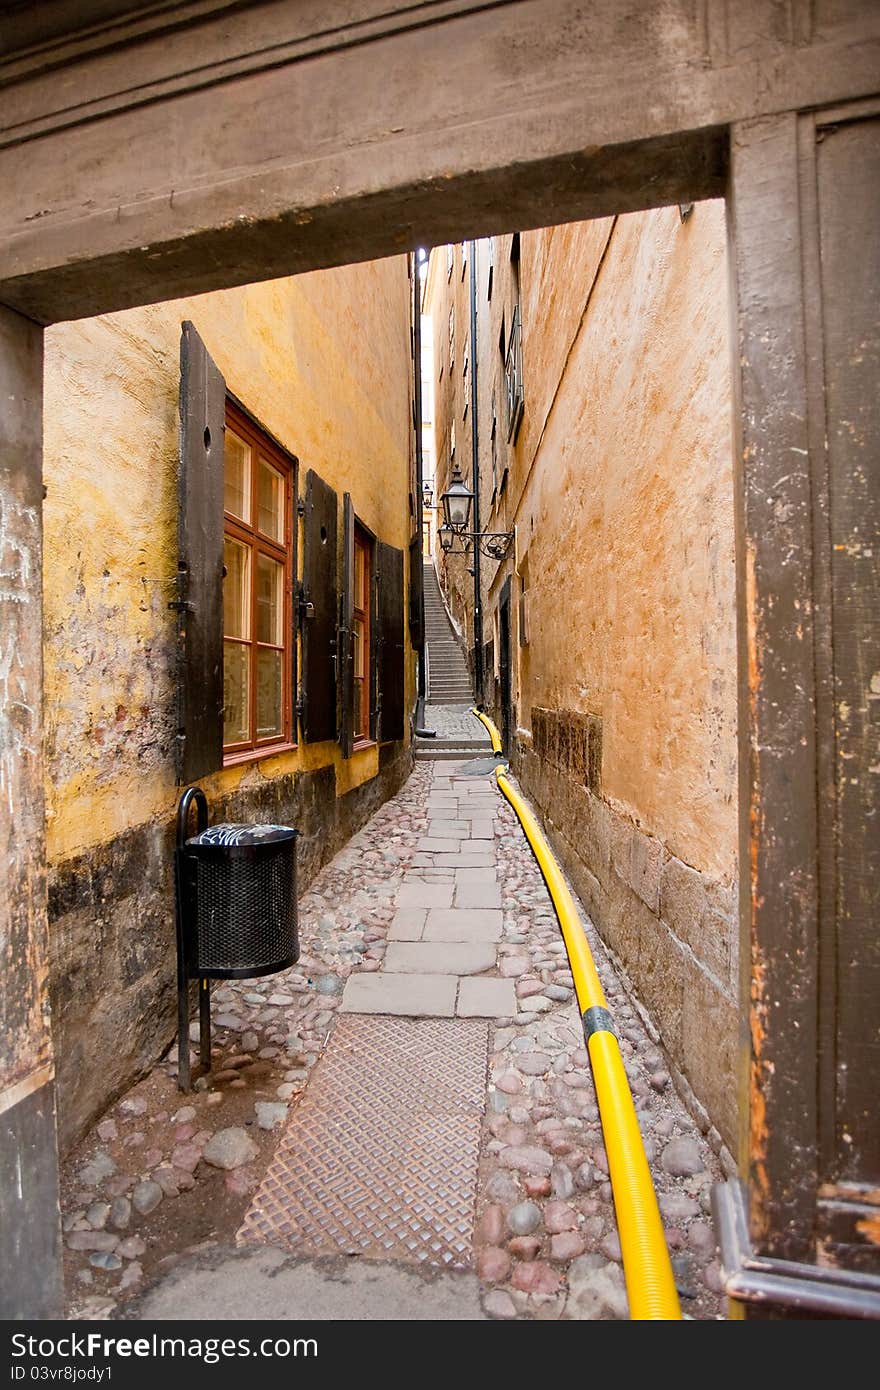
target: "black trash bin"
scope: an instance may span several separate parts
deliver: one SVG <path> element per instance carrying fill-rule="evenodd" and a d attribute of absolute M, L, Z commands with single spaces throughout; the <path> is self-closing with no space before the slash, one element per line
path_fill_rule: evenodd
<path fill-rule="evenodd" d="M 186 791 L 179 805 L 176 868 L 178 968 L 178 1026 L 179 1086 L 186 1091 L 190 1086 L 188 985 L 191 979 L 200 980 L 200 1056 L 203 1067 L 210 1068 L 210 979 L 250 978 L 280 971 L 295 963 L 299 955 L 295 852 L 298 830 L 284 825 L 207 824 L 207 800 L 199 787 Z M 187 839 L 186 832 L 190 809 L 194 801 L 198 809 L 198 833 Z"/>

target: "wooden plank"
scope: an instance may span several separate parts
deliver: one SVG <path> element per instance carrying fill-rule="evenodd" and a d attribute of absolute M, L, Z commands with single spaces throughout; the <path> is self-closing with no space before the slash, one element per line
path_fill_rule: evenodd
<path fill-rule="evenodd" d="M 337 522 L 338 500 L 336 492 L 310 468 L 306 481 L 304 532 L 304 566 L 303 597 L 305 605 L 302 627 L 303 734 L 305 742 L 319 742 L 336 738 L 336 664 L 338 584 L 337 575 Z"/>
<path fill-rule="evenodd" d="M 877 1104 L 877 1077 L 880 1065 L 880 739 L 880 389 L 880 117 L 819 129 L 816 160 L 830 505 L 829 518 L 833 615 L 833 741 L 836 789 L 834 927 L 836 995 L 834 1042 L 834 1166 L 825 1179 L 880 1188 L 880 1108 Z M 873 1252 L 880 1257 L 880 1232 Z"/>
<path fill-rule="evenodd" d="M 354 714 L 353 710 L 354 684 L 353 612 L 354 600 L 354 512 L 350 494 L 345 493 L 343 499 L 342 581 L 339 638 L 340 670 L 340 743 L 343 757 L 348 759 L 352 755 L 354 732 Z"/>
<path fill-rule="evenodd" d="M 759 113 L 839 101 L 877 90 L 880 12 L 866 1 L 853 21 L 827 25 L 808 42 L 784 41 L 766 15 L 774 0 L 746 0 L 736 6 L 737 27 L 753 39 L 731 53 L 719 42 L 731 5 L 718 5 L 707 37 L 704 6 L 681 0 L 648 7 L 636 0 L 525 0 L 515 5 L 358 6 L 339 0 L 323 5 L 282 0 L 167 27 L 160 34 L 121 29 L 114 44 L 94 53 L 60 42 L 57 69 L 17 67 L 4 90 L 0 180 L 5 191 L 0 254 L 0 297 L 43 320 L 62 318 L 469 237 L 717 195 L 724 189 L 725 124 Z M 217 105 L 224 110 L 224 139 L 216 139 Z"/>
<path fill-rule="evenodd" d="M 0 1318 L 9 1319 L 59 1318 L 61 1309 L 58 1188 L 51 1041 L 47 992 L 48 948 L 43 755 L 42 628 L 42 438 L 43 334 L 34 324 L 0 306 L 0 580 L 0 909 Z"/>
<path fill-rule="evenodd" d="M 0 906 L 0 1091 L 18 1082 L 51 1061 L 47 997 L 47 938 L 42 740 L 42 333 L 35 325 L 0 307 L 0 652 L 0 859 L 5 877 Z"/>
<path fill-rule="evenodd" d="M 180 357 L 180 455 L 178 537 L 178 700 L 177 775 L 180 784 L 191 783 L 221 768 L 223 757 L 223 576 L 225 381 L 192 323 L 187 321 L 182 326 Z"/>
<path fill-rule="evenodd" d="M 377 680 L 379 699 L 379 738 L 384 742 L 403 738 L 405 725 L 404 603 L 403 583 L 404 579 L 403 551 L 378 540 L 375 549 L 375 563 L 377 578 L 377 604 L 381 637 L 377 655 Z"/>
<path fill-rule="evenodd" d="M 730 217 L 736 296 L 736 354 L 739 433 L 735 455 L 740 677 L 739 719 L 741 912 L 744 932 L 742 977 L 752 988 L 743 1010 L 749 1021 L 747 1052 L 750 1128 L 743 1160 L 748 1173 L 752 1240 L 757 1252 L 792 1259 L 813 1259 L 816 1177 L 816 1102 L 818 913 L 815 684 L 813 647 L 812 498 L 804 336 L 796 117 L 792 115 L 735 127 L 732 133 Z"/>
<path fill-rule="evenodd" d="M 421 529 L 410 541 L 409 550 L 409 628 L 411 641 L 414 648 L 420 651 L 424 648 L 424 603 L 423 599 L 424 577 L 424 565 Z"/>

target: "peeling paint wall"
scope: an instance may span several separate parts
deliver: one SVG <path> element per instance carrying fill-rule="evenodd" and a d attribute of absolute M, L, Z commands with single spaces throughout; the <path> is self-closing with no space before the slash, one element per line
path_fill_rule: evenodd
<path fill-rule="evenodd" d="M 170 609 L 177 563 L 179 326 L 191 318 L 233 392 L 271 434 L 300 459 L 300 491 L 312 467 L 340 494 L 350 491 L 357 515 L 382 539 L 405 551 L 411 535 L 410 288 L 405 257 L 397 257 L 54 326 L 46 331 L 44 625 L 47 829 L 56 1038 L 63 1129 L 68 1138 L 171 1039 L 168 1002 L 173 970 L 173 922 L 166 873 L 172 821 L 179 793 L 174 772 L 176 617 Z M 308 817 L 312 844 L 301 843 L 303 879 L 315 870 L 357 818 L 331 804 L 355 799 L 365 809 L 372 799 L 358 794 L 379 775 L 379 749 L 367 747 L 345 763 L 335 743 L 306 746 L 260 762 L 232 767 L 201 781 L 213 804 Z M 79 1088 L 74 1117 L 65 1112 L 65 1052 L 72 1061 L 88 1031 L 92 1081 L 84 1093 L 71 1068 L 69 1090 Z M 130 883 L 129 855 L 146 855 L 147 869 L 141 886 Z M 414 702 L 414 661 L 407 645 L 406 709 Z M 76 984 L 77 971 L 90 978 L 95 1000 Z M 311 807 L 309 785 L 320 787 L 321 813 Z M 107 999 L 114 989 L 123 1002 L 114 1012 Z"/>
<path fill-rule="evenodd" d="M 737 966 L 736 658 L 731 383 L 724 204 L 699 202 L 684 222 L 677 207 L 522 233 L 516 265 L 511 236 L 477 243 L 477 314 L 481 528 L 516 533 L 505 562 L 482 561 L 488 701 L 500 716 L 498 604 L 501 587 L 510 576 L 515 737 L 513 757 L 594 917 L 662 1027 L 671 1062 L 685 1078 L 729 1144 L 733 1144 Z M 447 277 L 447 251 L 441 247 L 432 257 L 426 308 L 433 315 L 439 493 L 447 486 L 453 421 L 457 461 L 471 475 L 471 420 L 466 405 L 459 333 L 467 335 L 470 265 L 461 277 L 461 247 Z M 517 297 L 522 317 L 524 414 L 513 444 L 508 445 L 501 329 L 507 335 Z M 461 557 L 439 562 L 450 604 L 473 646 L 473 582 Z M 456 358 L 449 369 L 448 315 L 455 302 Z M 520 609 L 526 589 L 528 642 L 520 642 Z M 498 417 L 494 469 L 491 444 L 492 394 Z M 708 1028 L 716 1040 L 711 1058 L 704 1047 Z"/>

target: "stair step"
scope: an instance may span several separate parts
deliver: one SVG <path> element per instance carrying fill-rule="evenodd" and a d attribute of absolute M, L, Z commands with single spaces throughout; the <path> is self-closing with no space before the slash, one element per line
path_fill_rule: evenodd
<path fill-rule="evenodd" d="M 487 745 L 482 745 L 477 749 L 461 745 L 430 750 L 425 746 L 416 746 L 414 756 L 417 761 L 433 760 L 458 759 L 465 761 L 471 761 L 482 755 L 492 757 L 491 748 Z"/>
<path fill-rule="evenodd" d="M 489 749 L 491 745 L 489 739 L 438 738 L 434 739 L 415 739 L 415 749 L 421 749 L 445 750 L 451 748 L 471 750 Z"/>
<path fill-rule="evenodd" d="M 470 706 L 473 700 L 471 680 L 466 659 L 450 621 L 435 568 L 429 561 L 424 567 L 425 632 L 428 660 L 428 701 L 436 705 L 451 705 Z M 448 740 L 427 740 L 417 745 L 422 750 L 415 756 L 467 756 L 475 751 L 485 747 L 485 743 L 473 743 L 469 740 L 452 740 L 451 747 Z"/>

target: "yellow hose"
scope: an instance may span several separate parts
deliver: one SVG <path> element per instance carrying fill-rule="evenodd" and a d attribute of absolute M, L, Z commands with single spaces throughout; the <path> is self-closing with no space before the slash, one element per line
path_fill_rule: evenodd
<path fill-rule="evenodd" d="M 500 790 L 515 810 L 540 866 L 555 907 L 569 959 L 587 1043 L 607 1153 L 631 1317 L 636 1320 L 680 1320 L 681 1311 L 653 1183 L 622 1058 L 594 962 L 570 891 L 536 819 L 507 778 L 506 769 L 499 767 L 496 774 Z M 501 742 L 493 722 L 479 711 L 474 711 L 491 733 L 494 751 L 501 752 Z"/>
<path fill-rule="evenodd" d="M 489 733 L 492 744 L 493 752 L 497 754 L 502 754 L 502 744 L 499 732 L 491 719 L 478 709 L 474 708 L 471 712 L 483 723 Z"/>

